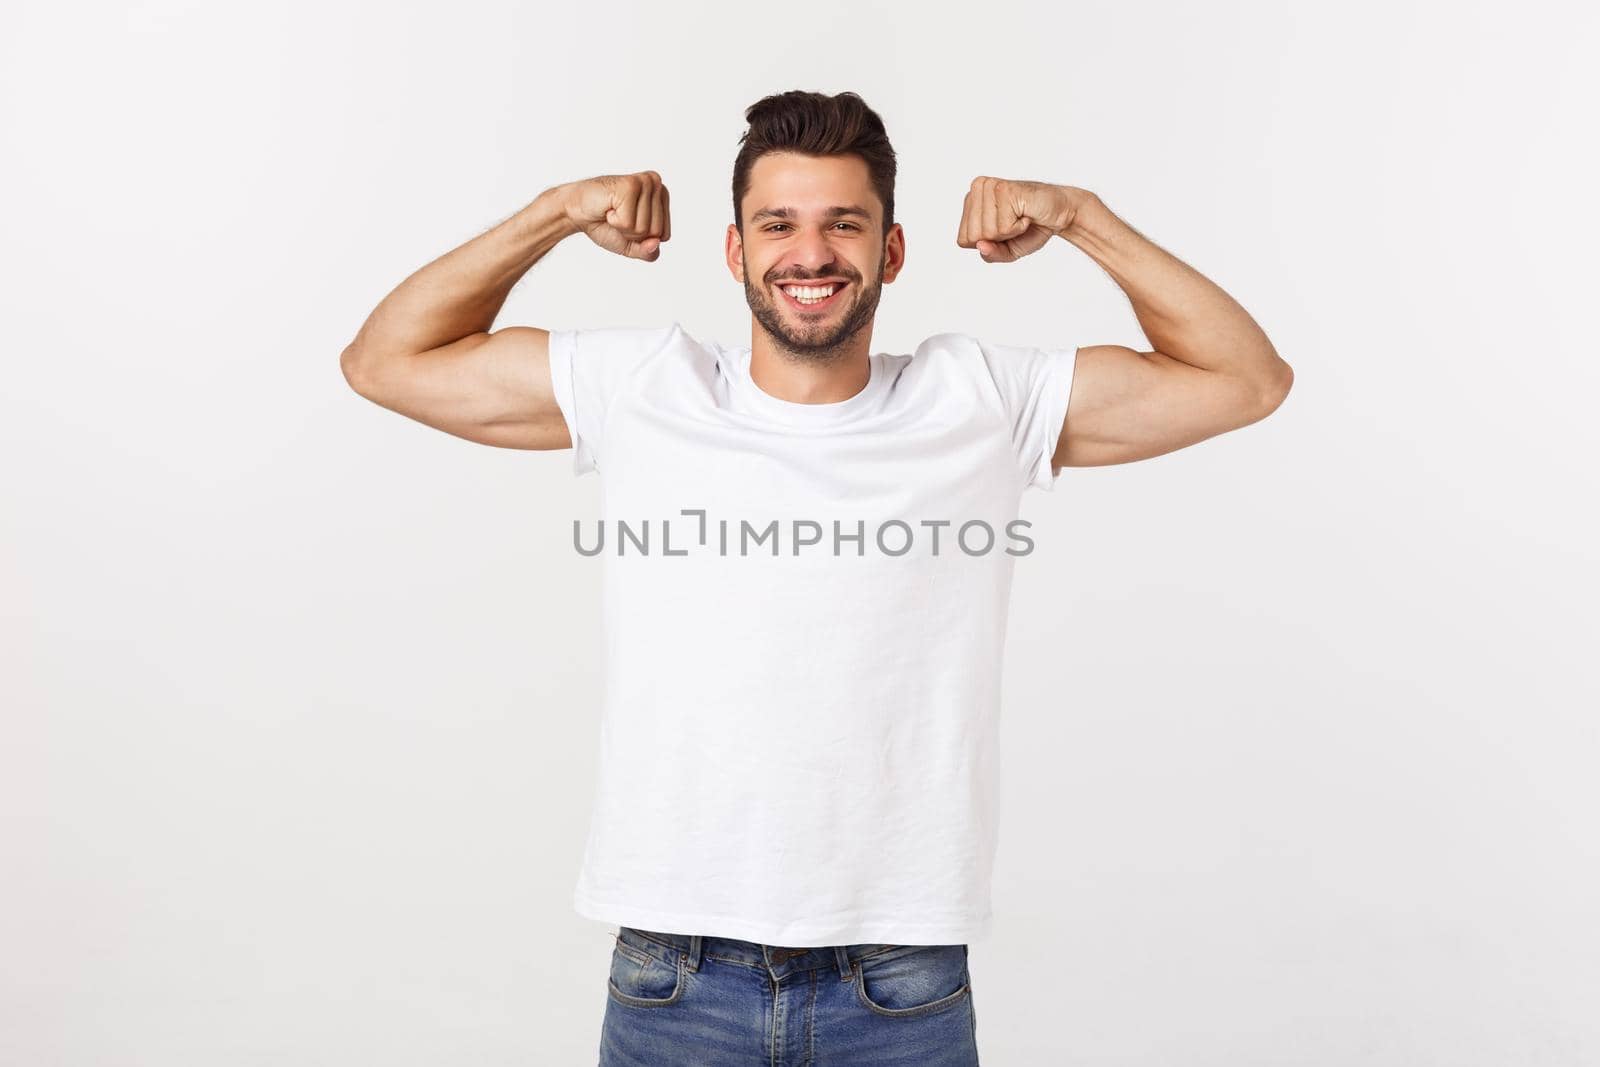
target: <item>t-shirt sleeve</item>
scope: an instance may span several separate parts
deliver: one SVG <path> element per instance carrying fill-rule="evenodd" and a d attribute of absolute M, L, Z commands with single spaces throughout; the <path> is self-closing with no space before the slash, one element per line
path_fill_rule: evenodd
<path fill-rule="evenodd" d="M 679 327 L 678 323 L 663 327 L 617 327 L 549 331 L 549 366 L 554 395 L 573 442 L 573 471 L 577 475 L 600 469 L 604 457 L 607 420 L 617 397 L 624 391 L 642 363 L 665 347 Z"/>
<path fill-rule="evenodd" d="M 1052 491 L 1059 474 L 1052 469 L 1052 460 L 1064 426 L 1076 364 L 1077 349 L 1008 345 L 977 341 L 987 372 L 994 384 L 1010 427 L 1011 437 L 1026 486 Z"/>

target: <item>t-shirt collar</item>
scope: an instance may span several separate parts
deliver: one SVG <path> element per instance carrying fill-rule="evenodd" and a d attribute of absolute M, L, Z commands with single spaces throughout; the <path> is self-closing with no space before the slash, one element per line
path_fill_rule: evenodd
<path fill-rule="evenodd" d="M 869 354 L 869 381 L 856 394 L 841 401 L 820 403 L 804 403 L 785 400 L 768 393 L 755 383 L 750 373 L 751 349 L 747 346 L 730 348 L 718 345 L 726 373 L 741 397 L 750 405 L 764 415 L 791 424 L 832 424 L 855 417 L 868 409 L 881 390 L 884 380 L 882 361 L 878 356 Z"/>

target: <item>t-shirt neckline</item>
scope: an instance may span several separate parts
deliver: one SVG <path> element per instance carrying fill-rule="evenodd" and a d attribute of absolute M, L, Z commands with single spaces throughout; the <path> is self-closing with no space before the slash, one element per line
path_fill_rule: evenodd
<path fill-rule="evenodd" d="M 831 424 L 853 417 L 866 410 L 881 390 L 885 378 L 880 356 L 869 353 L 869 379 L 862 389 L 848 398 L 836 402 L 807 403 L 784 400 L 764 391 L 754 380 L 750 372 L 751 350 L 748 346 L 720 347 L 728 365 L 728 373 L 743 398 L 764 414 L 778 420 L 793 424 Z"/>

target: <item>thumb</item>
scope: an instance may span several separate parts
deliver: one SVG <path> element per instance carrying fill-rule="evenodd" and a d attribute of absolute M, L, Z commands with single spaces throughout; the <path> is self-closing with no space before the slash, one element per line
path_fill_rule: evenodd
<path fill-rule="evenodd" d="M 654 261 L 659 258 L 660 238 L 651 237 L 637 242 L 629 242 L 627 254 L 631 257 L 643 259 L 647 261 Z"/>

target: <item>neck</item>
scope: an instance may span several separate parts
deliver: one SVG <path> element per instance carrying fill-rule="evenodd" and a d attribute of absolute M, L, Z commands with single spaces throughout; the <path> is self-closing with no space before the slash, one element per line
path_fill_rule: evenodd
<path fill-rule="evenodd" d="M 846 400 L 864 390 L 870 378 L 870 331 L 863 329 L 838 349 L 827 355 L 797 355 L 782 346 L 765 330 L 753 321 L 750 369 L 751 378 L 763 392 L 785 401 L 810 404 L 832 403 Z"/>

